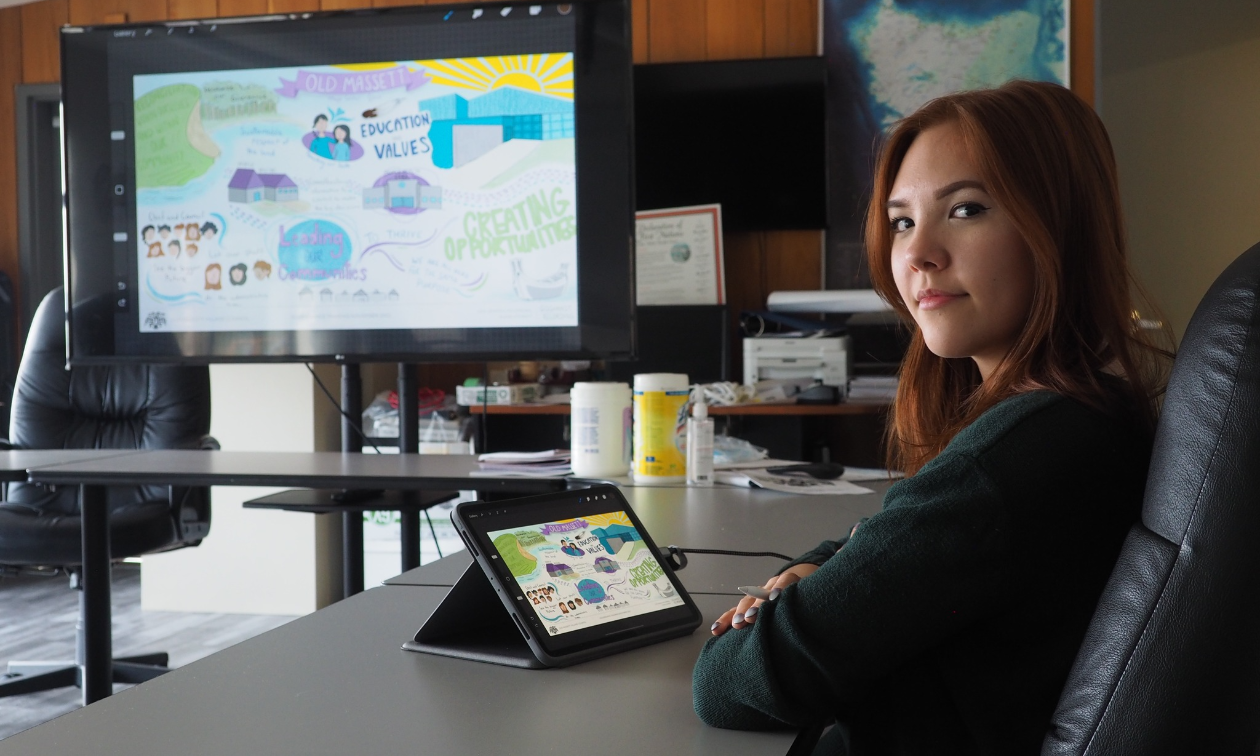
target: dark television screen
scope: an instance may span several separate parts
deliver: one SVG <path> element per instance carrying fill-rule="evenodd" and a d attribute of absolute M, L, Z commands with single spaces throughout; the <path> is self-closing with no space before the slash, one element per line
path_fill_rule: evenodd
<path fill-rule="evenodd" d="M 628 6 L 624 0 L 569 3 L 456 5 L 67 29 L 62 32 L 64 132 L 68 194 L 67 275 L 70 361 L 80 364 L 126 361 L 433 361 L 461 359 L 624 355 L 632 350 L 633 279 L 632 101 Z"/>
<path fill-rule="evenodd" d="M 643 210 L 720 202 L 725 230 L 821 229 L 826 226 L 825 90 L 827 69 L 823 58 L 787 58 L 779 59 L 640 65 L 635 66 L 635 151 L 637 208 Z"/>

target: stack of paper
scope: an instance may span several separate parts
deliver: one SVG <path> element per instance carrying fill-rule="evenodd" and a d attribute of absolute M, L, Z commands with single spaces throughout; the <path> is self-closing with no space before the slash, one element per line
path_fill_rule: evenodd
<path fill-rule="evenodd" d="M 502 452 L 482 454 L 478 458 L 480 471 L 473 471 L 473 475 L 485 477 L 559 477 L 571 474 L 571 453 L 564 448 L 540 452 Z"/>
<path fill-rule="evenodd" d="M 860 376 L 850 380 L 848 390 L 848 401 L 855 402 L 891 402 L 895 400 L 898 387 L 898 378 L 894 376 Z"/>

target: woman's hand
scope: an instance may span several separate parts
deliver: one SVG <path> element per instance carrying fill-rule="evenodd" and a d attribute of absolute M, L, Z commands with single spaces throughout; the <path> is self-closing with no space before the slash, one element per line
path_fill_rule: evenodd
<path fill-rule="evenodd" d="M 763 601 L 746 595 L 735 607 L 723 613 L 711 627 L 711 631 L 714 636 L 722 635 L 729 629 L 744 629 L 755 623 L 757 614 Z M 770 600 L 775 600 L 783 589 L 816 571 L 819 566 L 805 563 L 796 565 L 767 581 L 763 587 L 770 591 Z"/>

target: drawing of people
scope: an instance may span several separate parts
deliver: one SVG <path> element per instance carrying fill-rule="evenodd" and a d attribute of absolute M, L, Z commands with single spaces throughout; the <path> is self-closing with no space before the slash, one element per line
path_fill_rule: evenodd
<path fill-rule="evenodd" d="M 569 612 L 569 610 L 563 602 L 559 603 L 559 607 L 562 613 L 567 615 Z"/>
<path fill-rule="evenodd" d="M 316 116 L 313 122 L 313 129 L 314 137 L 309 146 L 309 150 L 316 155 L 329 159 L 333 159 L 332 146 L 335 140 L 329 135 L 328 130 L 329 121 L 326 115 L 321 114 Z"/>
<path fill-rule="evenodd" d="M 200 238 L 200 229 L 198 225 L 192 222 L 185 227 L 185 237 L 186 241 L 198 241 Z"/>
<path fill-rule="evenodd" d="M 162 225 L 158 227 L 158 232 L 161 239 L 164 242 L 168 241 L 170 237 L 171 233 L 171 229 L 169 225 Z"/>
<path fill-rule="evenodd" d="M 577 606 L 582 606 L 584 601 L 580 598 L 576 598 L 578 599 L 575 599 Z"/>
<path fill-rule="evenodd" d="M 567 603 L 570 610 L 575 610 L 576 608 L 575 604 L 573 600 L 569 600 Z"/>
<path fill-rule="evenodd" d="M 162 244 L 156 241 L 148 245 L 148 251 L 147 256 L 148 258 L 163 257 L 165 255 L 162 249 Z"/>
<path fill-rule="evenodd" d="M 245 263 L 239 263 L 232 266 L 229 270 L 229 281 L 234 286 L 241 286 L 247 281 L 248 267 Z"/>
<path fill-rule="evenodd" d="M 221 266 L 218 262 L 208 265 L 205 271 L 205 290 L 221 290 Z"/>
<path fill-rule="evenodd" d="M 154 241 L 156 230 L 155 226 L 151 225 L 146 225 L 142 230 L 141 234 L 143 243 L 146 245 L 151 245 Z"/>
<path fill-rule="evenodd" d="M 207 221 L 200 228 L 200 234 L 205 243 L 209 243 L 216 238 L 218 231 L 217 225 L 211 222 Z"/>
<path fill-rule="evenodd" d="M 351 149 L 353 144 L 350 137 L 350 132 L 349 127 L 343 124 L 339 124 L 333 129 L 334 143 L 331 147 L 331 153 L 332 159 L 339 161 L 349 161 L 351 158 Z"/>
<path fill-rule="evenodd" d="M 272 267 L 267 261 L 259 260 L 253 264 L 253 271 L 256 279 L 260 281 L 265 280 L 271 275 Z"/>
<path fill-rule="evenodd" d="M 195 257 L 199 250 L 198 245 L 190 242 L 186 245 L 184 249 L 185 255 L 189 258 Z"/>
<path fill-rule="evenodd" d="M 178 258 L 181 253 L 181 245 L 179 239 L 172 239 L 167 246 L 167 255 Z"/>

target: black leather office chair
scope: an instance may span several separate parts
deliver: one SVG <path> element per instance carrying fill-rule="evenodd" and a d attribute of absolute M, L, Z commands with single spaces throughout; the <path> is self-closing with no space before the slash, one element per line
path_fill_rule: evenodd
<path fill-rule="evenodd" d="M 1163 754 L 1252 754 L 1260 734 L 1260 243 L 1239 257 L 1217 280 L 1199 305 L 1180 346 L 1159 424 L 1140 522 L 1132 527 L 1060 699 L 1041 753 L 1045 756 L 1159 756 Z"/>
<path fill-rule="evenodd" d="M 208 434 L 210 422 L 210 381 L 207 367 L 137 365 L 65 369 L 66 359 L 63 292 L 58 288 L 45 298 L 35 313 L 18 372 L 12 407 L 9 449 L 132 449 L 219 448 Z M 11 483 L 0 506 L 0 570 L 53 569 L 70 573 L 72 586 L 78 587 L 76 570 L 81 561 L 80 517 L 77 487 L 46 488 L 25 483 Z M 208 533 L 210 522 L 209 490 L 204 488 L 129 487 L 108 489 L 111 556 L 115 560 L 198 544 Z M 79 659 L 75 662 L 11 662 L 8 675 L 0 676 L 0 697 L 79 684 Z M 168 655 L 162 653 L 114 660 L 114 681 L 140 683 L 167 671 Z"/>

